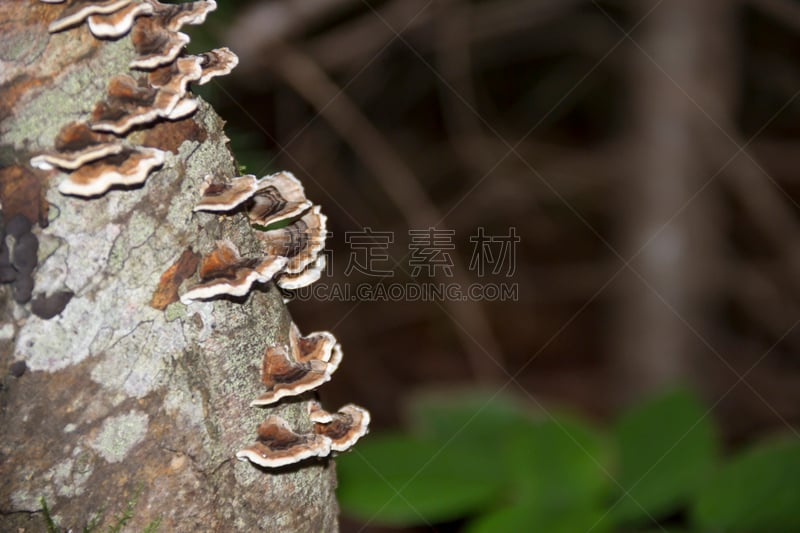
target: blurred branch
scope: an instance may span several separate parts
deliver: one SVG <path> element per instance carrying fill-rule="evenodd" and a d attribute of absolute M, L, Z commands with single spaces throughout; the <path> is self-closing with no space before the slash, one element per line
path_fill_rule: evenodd
<path fill-rule="evenodd" d="M 797 213 L 800 208 L 780 189 L 778 184 L 756 163 L 752 155 L 746 150 L 742 150 L 736 161 L 728 166 L 725 173 L 725 181 L 744 207 L 748 211 L 755 226 L 759 228 L 764 238 L 771 244 L 775 251 L 785 257 L 788 263 L 785 273 L 786 281 L 792 285 L 796 294 L 800 295 L 800 282 L 796 274 L 800 269 L 800 224 Z M 721 166 L 730 158 L 730 140 L 722 135 L 716 135 L 707 141 L 709 152 Z M 735 137 L 734 141 L 740 146 L 746 146 L 744 140 Z"/>
<path fill-rule="evenodd" d="M 353 5 L 359 4 L 362 0 L 302 0 L 276 1 L 253 3 L 243 9 L 225 35 L 226 43 L 236 52 L 240 60 L 239 70 L 253 70 L 264 50 L 277 41 L 283 40 L 302 32 L 307 27 L 316 23 L 335 12 Z"/>
<path fill-rule="evenodd" d="M 421 53 L 430 53 L 435 46 L 431 25 L 434 21 L 434 15 L 428 7 L 433 0 L 395 0 L 383 4 L 376 8 L 365 8 L 361 14 L 330 28 L 307 44 L 307 53 L 326 70 L 338 70 L 363 66 L 397 36 L 390 28 L 405 34 L 422 30 L 430 32 L 425 38 L 412 39 Z M 365 5 L 364 0 L 293 0 L 289 2 L 272 2 L 265 4 L 256 4 L 242 11 L 226 33 L 223 40 L 240 56 L 240 64 L 233 75 L 248 76 L 255 72 L 260 59 L 276 41 L 284 40 L 307 30 L 335 12 L 349 6 Z M 548 22 L 589 0 L 497 0 L 475 4 L 470 7 L 465 42 L 475 44 L 508 36 Z"/>
<path fill-rule="evenodd" d="M 357 107 L 311 58 L 287 45 L 276 47 L 277 56 L 273 64 L 276 74 L 314 107 L 317 111 L 351 147 L 380 184 L 405 219 L 409 227 L 447 229 L 439 212 L 410 169 L 383 136 Z M 489 321 L 480 303 L 472 301 L 457 302 L 447 301 L 445 306 L 457 324 L 456 331 L 469 357 L 469 361 L 476 378 L 482 381 L 499 381 L 506 378 L 501 348 L 492 333 Z M 465 270 L 457 254 L 452 254 L 454 265 L 454 281 L 466 287 L 469 283 L 464 274 Z"/>

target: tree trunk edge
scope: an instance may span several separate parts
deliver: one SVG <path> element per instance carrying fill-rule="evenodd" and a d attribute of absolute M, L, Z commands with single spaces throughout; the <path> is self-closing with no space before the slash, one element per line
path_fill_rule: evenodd
<path fill-rule="evenodd" d="M 81 529 L 99 515 L 99 529 L 115 525 L 133 503 L 122 531 L 142 531 L 158 523 L 160 531 L 336 531 L 335 470 L 330 459 L 268 472 L 234 459 L 235 451 L 253 442 L 256 426 L 268 412 L 281 415 L 296 427 L 303 424 L 307 396 L 266 410 L 248 407 L 259 390 L 260 355 L 269 343 L 285 341 L 291 319 L 275 287 L 255 291 L 242 301 L 220 300 L 185 306 L 178 301 L 159 312 L 148 305 L 162 273 L 188 248 L 206 254 L 217 239 L 230 238 L 244 254 L 257 247 L 245 218 L 191 213 L 205 174 L 235 175 L 221 119 L 205 104 L 189 121 L 202 133 L 203 141 L 174 139 L 187 128 L 174 122 L 162 136 L 177 146 L 160 171 L 152 174 L 141 188 L 113 191 L 90 201 L 59 194 L 51 178 L 46 195 L 51 205 L 50 226 L 34 230 L 40 245 L 35 291 L 71 290 L 75 295 L 61 314 L 47 321 L 31 314 L 29 305 L 14 304 L 9 286 L 0 286 L 3 318 L 0 333 L 0 362 L 3 370 L 0 394 L 0 425 L 5 429 L 0 444 L 0 531 L 47 531 L 39 498 L 44 498 L 57 527 Z M 9 79 L 3 78 L 0 93 L 15 105 L 2 122 L 3 164 L 26 164 L 31 154 L 52 149 L 53 138 L 67 119 L 85 115 L 104 93 L 107 79 L 127 66 L 133 52 L 128 40 L 95 42 L 83 26 L 50 36 L 45 29 L 52 7 L 32 1 L 6 4 L 0 8 L 5 20 L 19 23 L 26 32 L 0 27 L 4 43 L 15 39 L 19 49 L 39 51 L 9 59 L 8 44 L 0 50 Z M 24 359 L 29 369 L 18 378 L 9 373 L 10 363 Z M 23 89 L 20 75 L 42 81 Z"/>

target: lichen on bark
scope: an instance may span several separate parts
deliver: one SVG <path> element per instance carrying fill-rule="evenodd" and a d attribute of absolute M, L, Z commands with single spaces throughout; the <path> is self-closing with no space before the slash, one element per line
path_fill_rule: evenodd
<path fill-rule="evenodd" d="M 220 118 L 204 103 L 191 118 L 159 126 L 158 132 L 141 130 L 130 137 L 137 142 L 172 144 L 164 166 L 140 187 L 114 190 L 90 200 L 60 195 L 56 188 L 63 175 L 46 178 L 46 198 L 50 206 L 48 227 L 34 229 L 41 244 L 34 292 L 72 291 L 74 295 L 60 314 L 48 320 L 32 315 L 28 306 L 14 304 L 8 286 L 0 286 L 2 388 L 0 392 L 0 478 L 0 530 L 45 530 L 39 498 L 44 498 L 58 527 L 81 529 L 100 511 L 108 522 L 134 500 L 133 516 L 124 531 L 140 531 L 158 519 L 162 531 L 331 531 L 336 529 L 335 478 L 331 462 L 320 461 L 271 473 L 233 459 L 236 451 L 251 442 L 266 411 L 248 406 L 259 393 L 260 359 L 266 345 L 287 340 L 290 317 L 275 287 L 263 285 L 243 299 L 224 299 L 187 305 L 175 301 L 162 310 L 149 306 L 161 276 L 187 249 L 208 253 L 217 239 L 231 239 L 244 254 L 258 250 L 247 221 L 243 215 L 223 217 L 191 212 L 205 174 L 232 176 L 235 170 Z M 62 124 L 85 116 L 102 94 L 104 81 L 126 69 L 134 53 L 128 41 L 96 41 L 83 26 L 52 36 L 45 30 L 52 14 L 34 0 L 0 5 L 0 19 L 14 24 L 0 24 L 0 96 L 12 105 L 0 110 L 0 164 L 25 166 L 30 155 L 49 149 Z M 270 409 L 301 429 L 308 429 L 303 397 Z M 17 378 L 7 370 L 14 361 L 25 361 L 28 370 Z"/>

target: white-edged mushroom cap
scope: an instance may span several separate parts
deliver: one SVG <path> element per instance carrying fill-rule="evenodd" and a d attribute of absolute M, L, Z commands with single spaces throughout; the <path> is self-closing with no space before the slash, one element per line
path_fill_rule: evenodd
<path fill-rule="evenodd" d="M 327 264 L 326 255 L 320 254 L 314 263 L 306 267 L 307 268 L 298 274 L 282 274 L 277 278 L 276 283 L 280 288 L 288 290 L 295 290 L 309 285 L 319 280 Z"/>
<path fill-rule="evenodd" d="M 228 74 L 238 65 L 239 59 L 228 47 L 216 49 L 198 55 L 202 58 L 202 75 L 199 80 L 200 85 L 205 84 L 215 77 L 223 76 Z"/>
<path fill-rule="evenodd" d="M 130 64 L 130 68 L 148 70 L 173 62 L 178 55 L 190 41 L 190 37 L 186 33 L 171 31 L 165 28 L 152 17 L 143 17 L 136 20 L 131 33 L 131 39 L 135 50 L 138 55 Z"/>
<path fill-rule="evenodd" d="M 164 163 L 165 152 L 154 148 L 142 147 L 136 148 L 126 148 L 121 152 L 87 164 L 70 173 L 67 177 L 59 186 L 59 191 L 63 194 L 89 197 L 101 194 L 116 185 L 130 186 L 144 182 L 152 170 Z"/>
<path fill-rule="evenodd" d="M 214 250 L 202 258 L 199 269 L 199 281 L 192 285 L 180 299 L 185 305 L 194 300 L 214 298 L 221 295 L 238 296 L 243 296 L 250 291 L 254 283 L 265 283 L 271 280 L 274 275 L 285 267 L 286 258 L 271 256 L 256 258 L 241 258 L 237 249 L 232 242 L 226 240 L 217 242 Z"/>
<path fill-rule="evenodd" d="M 52 33 L 59 32 L 76 25 L 80 24 L 90 16 L 96 14 L 110 14 L 124 7 L 132 2 L 132 0 L 71 0 L 63 10 L 57 19 L 50 23 L 48 30 Z"/>
<path fill-rule="evenodd" d="M 258 188 L 258 181 L 254 175 L 247 175 L 235 177 L 228 182 L 215 181 L 214 176 L 208 175 L 200 189 L 201 197 L 193 211 L 207 211 L 222 212 L 231 211 L 252 197 Z"/>
<path fill-rule="evenodd" d="M 299 274 L 307 267 L 316 261 L 325 244 L 327 230 L 326 225 L 327 217 L 321 213 L 319 206 L 313 206 L 308 212 L 299 219 L 284 227 L 273 230 L 255 232 L 256 236 L 260 241 L 265 252 L 271 255 L 278 255 L 289 258 L 285 271 L 289 274 Z"/>
<path fill-rule="evenodd" d="M 338 342 L 330 332 L 315 332 L 305 336 L 301 335 L 296 325 L 292 324 L 290 331 L 288 346 L 269 346 L 265 349 L 262 360 L 261 380 L 268 390 L 250 404 L 256 406 L 270 405 L 285 397 L 295 396 L 317 388 L 331 379 L 341 360 L 341 352 L 337 353 Z"/>
<path fill-rule="evenodd" d="M 114 12 L 107 14 L 94 14 L 89 16 L 87 20 L 90 31 L 95 37 L 116 39 L 125 35 L 130 31 L 136 18 L 140 16 L 147 15 L 153 13 L 153 9 L 152 5 L 146 2 L 138 2 L 129 4 Z"/>
<path fill-rule="evenodd" d="M 236 457 L 240 460 L 247 460 L 262 467 L 273 468 L 289 465 L 314 457 L 323 457 L 329 455 L 331 451 L 331 439 L 314 433 L 300 434 L 293 431 L 286 420 L 276 415 L 269 415 L 257 428 L 257 438 L 255 443 L 237 452 Z"/>
<path fill-rule="evenodd" d="M 260 178 L 257 189 L 248 207 L 248 215 L 252 224 L 266 226 L 296 217 L 300 215 L 312 207 L 311 202 L 306 198 L 304 189 L 301 182 L 290 172 L 282 171 Z"/>
<path fill-rule="evenodd" d="M 331 451 L 342 452 L 347 450 L 351 447 L 362 437 L 367 434 L 371 417 L 368 410 L 353 404 L 347 404 L 335 413 L 327 413 L 320 408 L 314 414 L 317 419 L 321 420 L 326 418 L 326 414 L 331 420 L 327 422 L 314 421 L 314 433 L 331 439 Z"/>

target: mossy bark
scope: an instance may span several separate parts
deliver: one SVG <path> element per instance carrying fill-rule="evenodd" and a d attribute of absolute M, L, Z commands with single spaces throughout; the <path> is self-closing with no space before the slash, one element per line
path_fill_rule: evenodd
<path fill-rule="evenodd" d="M 188 250 L 207 254 L 216 239 L 230 238 L 245 255 L 258 247 L 243 216 L 219 216 L 191 212 L 205 175 L 233 176 L 235 169 L 219 117 L 205 104 L 189 119 L 139 130 L 128 140 L 169 150 L 165 165 L 140 187 L 113 191 L 92 200 L 63 196 L 55 189 L 64 174 L 36 172 L 27 165 L 31 155 L 51 149 L 54 137 L 65 123 L 88 118 L 94 103 L 103 98 L 109 77 L 126 72 L 134 53 L 127 37 L 114 42 L 94 39 L 83 25 L 53 36 L 45 29 L 61 7 L 30 0 L 0 4 L 0 167 L 23 169 L 33 177 L 23 188 L 43 187 L 48 225 L 34 228 L 40 244 L 34 294 L 68 290 L 75 294 L 60 314 L 48 320 L 32 315 L 29 305 L 14 304 L 9 286 L 0 286 L 0 368 L 3 372 L 0 393 L 0 531 L 46 531 L 42 497 L 56 526 L 79 531 L 99 516 L 98 529 L 113 525 L 131 508 L 122 531 L 141 531 L 156 523 L 159 531 L 336 531 L 335 473 L 331 461 L 319 461 L 277 471 L 265 471 L 234 459 L 235 451 L 253 442 L 256 426 L 268 412 L 248 406 L 260 392 L 260 357 L 267 344 L 286 341 L 290 319 L 275 287 L 261 287 L 240 300 L 226 299 L 187 305 L 175 301 L 161 311 L 149 305 L 163 274 Z M 302 398 L 271 408 L 300 429 L 308 423 Z M 4 195 L 4 214 L 30 206 L 12 205 Z M 27 367 L 19 377 L 20 361 Z"/>

